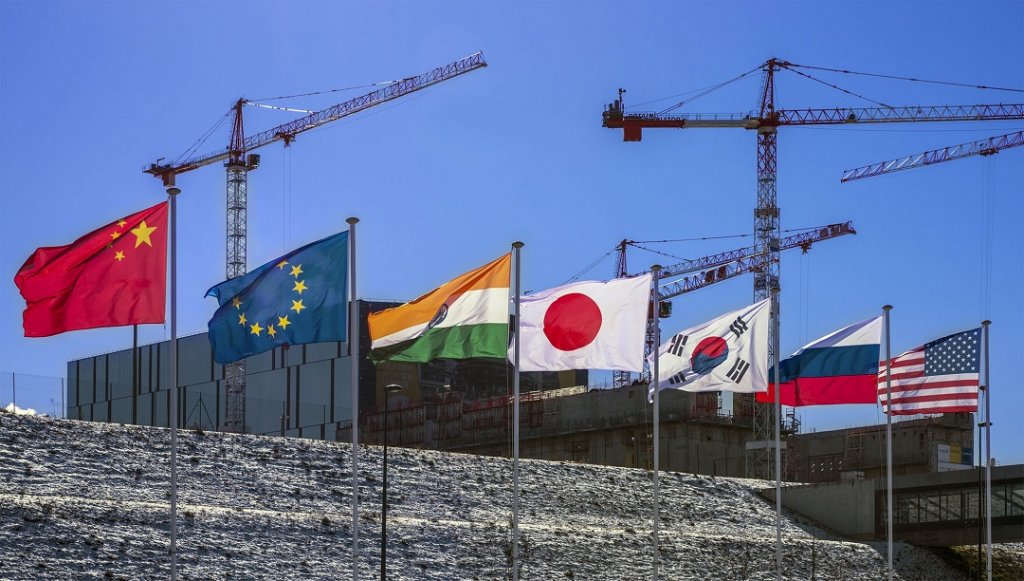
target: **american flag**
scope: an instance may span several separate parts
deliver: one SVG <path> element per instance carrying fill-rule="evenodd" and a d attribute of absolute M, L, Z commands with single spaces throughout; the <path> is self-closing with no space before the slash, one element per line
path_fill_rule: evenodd
<path fill-rule="evenodd" d="M 890 372 L 891 379 L 892 415 L 962 412 L 977 412 L 978 406 L 981 328 L 946 336 L 909 351 L 891 360 Z M 879 366 L 878 381 L 878 398 L 884 412 L 888 413 L 886 393 L 886 368 L 884 360 Z"/>

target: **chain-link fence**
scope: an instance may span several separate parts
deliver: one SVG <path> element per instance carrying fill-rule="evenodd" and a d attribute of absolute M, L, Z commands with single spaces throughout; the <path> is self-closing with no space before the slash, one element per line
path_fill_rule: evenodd
<path fill-rule="evenodd" d="M 0 371 L 0 407 L 9 411 L 16 410 L 22 410 L 32 413 L 43 414 L 62 418 L 66 416 L 65 384 L 65 378 L 21 373 Z"/>

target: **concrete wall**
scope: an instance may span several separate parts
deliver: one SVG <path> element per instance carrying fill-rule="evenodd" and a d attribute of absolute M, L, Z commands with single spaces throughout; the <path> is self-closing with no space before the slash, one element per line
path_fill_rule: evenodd
<path fill-rule="evenodd" d="M 629 467 L 652 467 L 653 422 L 644 384 L 625 388 L 592 391 L 582 394 L 523 403 L 520 450 L 522 457 Z M 742 477 L 745 469 L 745 443 L 753 437 L 749 418 L 722 415 L 709 398 L 678 391 L 666 391 L 661 394 L 660 466 L 663 470 Z M 444 450 L 499 455 L 508 455 L 510 431 L 505 423 L 491 430 L 463 429 L 461 434 L 440 444 Z"/>
<path fill-rule="evenodd" d="M 937 546 L 969 545 L 978 542 L 985 510 L 963 512 L 965 499 L 971 498 L 971 505 L 985 502 L 977 496 L 979 488 L 979 470 L 960 470 L 949 472 L 907 475 L 894 478 L 893 490 L 895 509 L 894 534 L 897 539 L 920 545 Z M 885 540 L 884 512 L 886 508 L 886 478 L 785 487 L 782 492 L 782 503 L 787 509 L 800 514 L 846 537 L 856 540 Z M 1024 513 L 1021 509 L 1024 487 L 1024 465 L 993 467 L 993 542 L 1019 542 L 1024 540 Z M 951 500 L 952 516 L 938 516 L 946 497 Z M 775 489 L 762 489 L 762 496 L 773 501 Z M 920 518 L 927 513 L 930 518 Z"/>
<path fill-rule="evenodd" d="M 869 540 L 875 537 L 875 480 L 860 480 L 856 481 L 785 487 L 782 493 L 783 504 L 787 509 L 808 517 L 821 525 L 853 540 Z M 766 489 L 761 492 L 762 496 L 774 502 L 775 496 L 775 489 Z"/>
<path fill-rule="evenodd" d="M 787 465 L 787 479 L 804 482 L 833 482 L 848 478 L 871 478 L 885 476 L 886 448 L 885 424 L 873 426 L 797 434 L 788 439 L 789 458 Z M 969 449 L 973 441 L 973 414 L 946 414 L 940 417 L 894 422 L 893 430 L 894 471 L 896 475 L 934 472 L 938 470 L 937 452 L 939 444 L 954 445 Z"/>

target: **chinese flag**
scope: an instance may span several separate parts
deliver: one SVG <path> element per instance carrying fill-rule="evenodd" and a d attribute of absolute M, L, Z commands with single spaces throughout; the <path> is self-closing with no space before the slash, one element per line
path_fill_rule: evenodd
<path fill-rule="evenodd" d="M 165 313 L 168 205 L 165 201 L 150 208 L 119 219 L 85 235 L 69 245 L 38 248 L 15 275 L 14 281 L 27 303 L 23 316 L 25 337 L 45 337 L 73 330 L 165 322 Z"/>

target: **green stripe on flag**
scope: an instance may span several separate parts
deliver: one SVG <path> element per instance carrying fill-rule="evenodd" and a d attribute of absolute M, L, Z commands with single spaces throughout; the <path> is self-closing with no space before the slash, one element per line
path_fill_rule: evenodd
<path fill-rule="evenodd" d="M 416 339 L 381 348 L 371 350 L 369 357 L 375 364 L 384 361 L 427 362 L 437 359 L 500 358 L 506 359 L 508 351 L 508 325 L 492 323 L 431 329 Z"/>

